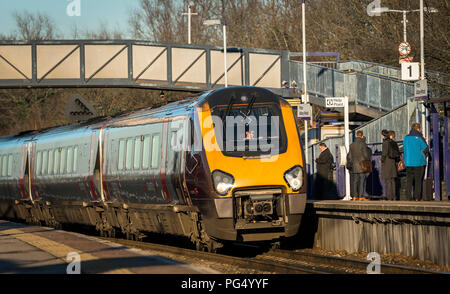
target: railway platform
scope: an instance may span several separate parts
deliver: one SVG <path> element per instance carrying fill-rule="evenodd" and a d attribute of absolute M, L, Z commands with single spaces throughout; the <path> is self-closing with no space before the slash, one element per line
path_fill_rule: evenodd
<path fill-rule="evenodd" d="M 326 200 L 322 201 L 308 201 L 300 230 L 298 235 L 303 237 L 303 246 L 320 248 L 330 250 L 345 250 L 349 252 L 369 252 L 403 254 L 421 260 L 429 260 L 438 265 L 445 266 L 450 266 L 450 252 L 449 248 L 450 232 L 450 201 L 359 201 Z"/>
<path fill-rule="evenodd" d="M 41 274 L 58 274 L 77 273 L 77 268 L 81 274 L 133 274 L 207 274 L 216 272 L 208 268 L 202 268 L 160 256 L 156 253 L 134 249 L 108 241 L 72 232 L 63 231 L 45 227 L 32 226 L 0 220 L 0 273 Z"/>

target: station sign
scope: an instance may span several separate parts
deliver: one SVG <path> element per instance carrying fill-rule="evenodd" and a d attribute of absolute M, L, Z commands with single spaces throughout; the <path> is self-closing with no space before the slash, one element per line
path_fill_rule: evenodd
<path fill-rule="evenodd" d="M 417 81 L 414 85 L 414 100 L 422 100 L 426 98 L 428 98 L 428 93 L 427 80 L 425 79 Z"/>
<path fill-rule="evenodd" d="M 312 118 L 312 106 L 309 104 L 298 104 L 297 107 L 297 118 L 300 120 L 311 120 Z"/>
<path fill-rule="evenodd" d="M 327 97 L 325 100 L 325 107 L 328 108 L 337 108 L 344 107 L 345 105 L 346 98 L 344 97 Z"/>

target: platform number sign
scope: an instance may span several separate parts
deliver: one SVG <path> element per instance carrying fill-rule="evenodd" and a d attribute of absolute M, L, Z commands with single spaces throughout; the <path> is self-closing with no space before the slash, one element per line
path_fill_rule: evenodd
<path fill-rule="evenodd" d="M 401 79 L 404 80 L 410 81 L 415 80 L 419 80 L 420 72 L 420 63 L 418 62 L 405 62 L 401 64 Z"/>

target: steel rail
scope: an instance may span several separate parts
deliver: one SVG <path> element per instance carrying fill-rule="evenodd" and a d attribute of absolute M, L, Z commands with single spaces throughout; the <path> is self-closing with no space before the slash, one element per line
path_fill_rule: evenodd
<path fill-rule="evenodd" d="M 336 267 L 352 269 L 353 270 L 366 271 L 371 261 L 360 260 L 319 254 L 313 253 L 276 249 L 274 249 L 262 255 L 269 257 L 275 257 L 288 259 L 305 261 L 324 266 L 328 265 Z M 381 263 L 380 266 L 382 274 L 448 274 L 448 272 L 444 272 L 422 268 L 413 267 L 401 265 Z"/>
<path fill-rule="evenodd" d="M 168 253 L 194 259 L 201 259 L 222 264 L 226 264 L 239 267 L 239 268 L 256 270 L 281 274 L 322 274 L 331 273 L 326 268 L 322 268 L 311 265 L 306 265 L 287 262 L 283 262 L 267 259 L 261 259 L 257 257 L 253 258 L 244 258 L 221 254 L 198 251 L 190 249 L 146 242 L 112 238 L 102 237 L 98 238 L 120 244 L 128 247 L 132 247 L 145 250 Z"/>

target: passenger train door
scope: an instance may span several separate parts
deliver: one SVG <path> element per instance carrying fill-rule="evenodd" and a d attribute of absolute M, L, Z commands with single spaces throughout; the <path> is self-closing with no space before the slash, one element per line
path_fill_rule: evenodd
<path fill-rule="evenodd" d="M 20 185 L 20 189 L 24 199 L 34 201 L 33 190 L 34 190 L 33 185 L 33 168 L 32 170 L 33 163 L 31 159 L 33 158 L 32 153 L 33 155 L 33 149 L 34 144 L 32 140 L 24 142 L 22 150 L 22 165 L 21 163 L 22 170 L 20 174 L 20 180 L 19 178 Z"/>
<path fill-rule="evenodd" d="M 181 204 L 190 203 L 187 201 L 188 195 L 186 189 L 184 176 L 186 163 L 186 152 L 188 144 L 189 120 L 185 118 L 177 119 L 169 121 L 168 126 L 167 141 L 165 161 L 165 167 L 166 181 L 171 198 L 172 201 Z"/>

